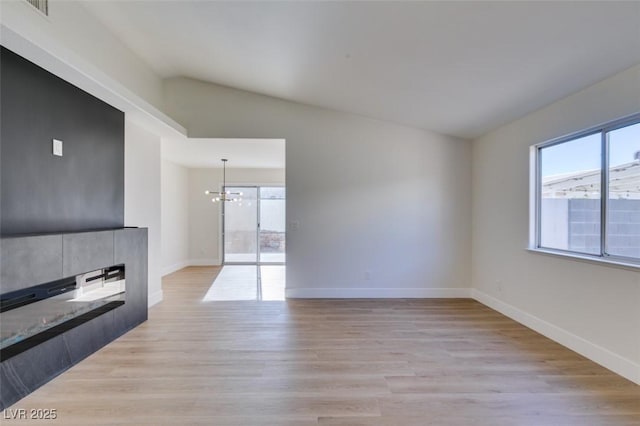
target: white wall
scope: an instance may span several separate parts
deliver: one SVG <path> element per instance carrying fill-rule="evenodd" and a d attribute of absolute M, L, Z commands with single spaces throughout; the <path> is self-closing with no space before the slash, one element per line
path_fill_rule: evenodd
<path fill-rule="evenodd" d="M 161 273 L 161 195 L 160 178 L 161 142 L 159 137 L 146 131 L 126 119 L 125 124 L 125 226 L 148 227 L 148 294 L 150 306 L 162 300 Z"/>
<path fill-rule="evenodd" d="M 488 134 L 473 143 L 473 253 L 472 270 L 474 294 L 481 300 L 619 373 L 640 383 L 640 272 L 535 253 L 527 251 L 529 231 L 529 146 L 544 141 L 640 111 L 640 65 L 610 78 Z"/>
<path fill-rule="evenodd" d="M 189 173 L 187 168 L 162 158 L 161 175 L 162 201 L 162 274 L 165 275 L 180 269 L 188 265 L 189 251 Z"/>
<path fill-rule="evenodd" d="M 470 172 L 471 148 L 469 142 L 429 132 L 357 116 L 299 104 L 183 78 L 176 78 L 165 81 L 165 102 L 168 114 L 187 127 L 191 137 L 286 138 L 287 232 L 287 296 L 292 297 L 380 297 L 467 296 L 470 283 Z"/>
<path fill-rule="evenodd" d="M 221 261 L 221 238 L 220 234 L 221 226 L 220 203 L 211 203 L 211 197 L 204 194 L 206 190 L 220 190 L 222 183 L 222 168 L 194 168 L 189 170 L 189 252 L 191 265 L 219 265 Z M 285 184 L 285 169 L 239 169 L 227 168 L 227 185 L 272 185 L 277 186 Z"/>

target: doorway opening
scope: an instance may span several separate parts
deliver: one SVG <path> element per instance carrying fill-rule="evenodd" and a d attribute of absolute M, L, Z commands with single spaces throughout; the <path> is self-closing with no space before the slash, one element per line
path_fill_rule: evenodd
<path fill-rule="evenodd" d="M 277 301 L 285 299 L 286 224 L 286 190 L 284 186 L 268 185 L 228 185 L 222 189 L 233 193 L 242 193 L 241 200 L 222 204 L 222 260 L 223 268 L 204 298 L 205 301 L 241 300 Z"/>

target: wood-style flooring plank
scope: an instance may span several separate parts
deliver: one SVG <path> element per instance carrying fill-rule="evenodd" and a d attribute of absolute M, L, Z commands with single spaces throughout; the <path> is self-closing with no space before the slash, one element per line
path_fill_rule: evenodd
<path fill-rule="evenodd" d="M 293 300 L 285 302 L 234 301 L 206 302 L 202 299 L 221 268 L 193 266 L 163 278 L 164 301 L 150 310 L 149 320 L 10 407 L 14 413 L 20 409 L 57 409 L 56 421 L 2 419 L 2 424 L 117 425 L 322 426 L 407 426 L 448 425 L 455 426 L 640 425 L 640 387 L 477 302 L 463 299 L 349 300 Z"/>

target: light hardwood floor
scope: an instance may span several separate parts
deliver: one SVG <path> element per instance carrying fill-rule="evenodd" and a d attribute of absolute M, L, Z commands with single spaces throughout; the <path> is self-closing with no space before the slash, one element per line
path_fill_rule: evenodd
<path fill-rule="evenodd" d="M 330 425 L 334 426 L 429 425 L 640 425 L 640 387 L 472 300 L 299 300 L 284 302 L 201 302 L 204 295 L 220 268 L 192 267 L 166 277 L 163 282 L 165 301 L 151 309 L 149 321 L 99 351 L 10 408 L 57 409 L 57 424 L 71 425 L 116 424 L 197 424 L 223 426 L 268 425 Z M 22 424 L 26 422 L 2 420 L 3 424 Z M 40 419 L 33 424 L 48 424 Z"/>

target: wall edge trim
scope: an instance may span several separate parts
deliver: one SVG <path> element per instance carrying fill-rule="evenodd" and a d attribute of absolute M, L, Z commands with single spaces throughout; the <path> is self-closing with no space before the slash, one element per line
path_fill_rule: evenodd
<path fill-rule="evenodd" d="M 369 299 L 374 298 L 470 298 L 470 288 L 285 288 L 286 298 L 296 299 L 297 298 L 365 298 Z"/>
<path fill-rule="evenodd" d="M 476 289 L 471 289 L 471 297 L 477 301 L 556 342 L 623 377 L 635 383 L 640 385 L 640 365 L 607 349 L 520 309 Z"/>
<path fill-rule="evenodd" d="M 162 302 L 163 298 L 163 290 L 159 290 L 155 292 L 148 295 L 148 308 L 150 308 L 159 303 Z"/>

